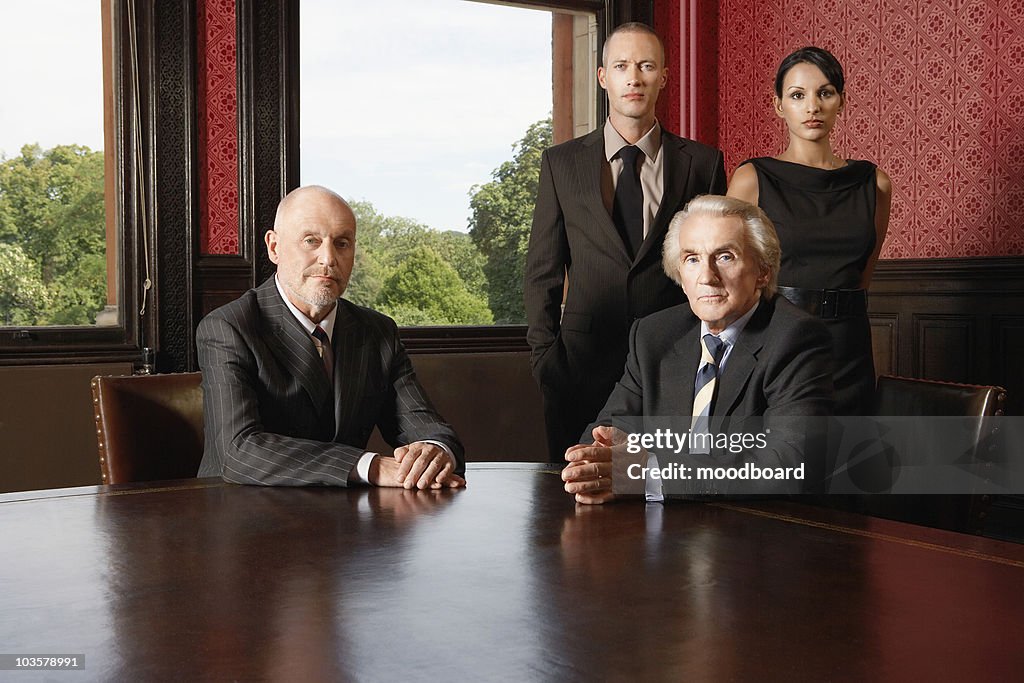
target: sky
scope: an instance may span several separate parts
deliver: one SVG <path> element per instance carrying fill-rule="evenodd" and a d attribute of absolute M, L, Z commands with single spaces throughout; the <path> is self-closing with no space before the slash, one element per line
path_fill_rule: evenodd
<path fill-rule="evenodd" d="M 94 0 L 48 0 L 44 2 L 0 2 L 0 26 L 5 27 L 0 43 L 0 153 L 6 158 L 17 156 L 25 143 L 38 143 L 45 149 L 60 144 L 83 144 L 95 150 L 103 149 L 102 54 L 100 4 Z"/>
<path fill-rule="evenodd" d="M 548 116 L 551 110 L 551 13 L 461 0 L 381 0 L 371 3 L 348 0 L 303 0 L 300 4 L 300 174 L 302 184 L 323 184 L 349 198 L 370 200 L 381 214 L 406 216 L 440 230 L 467 230 L 470 187 L 490 181 L 493 169 L 512 157 L 511 145 L 522 137 L 529 125 Z"/>
<path fill-rule="evenodd" d="M 437 229 L 467 230 L 470 187 L 490 181 L 493 169 L 512 157 L 512 146 L 531 124 L 548 116 L 551 109 L 551 16 L 549 12 L 460 0 L 302 0 L 300 7 L 300 182 L 329 186 L 348 198 L 370 200 L 381 214 L 406 216 Z M 0 2 L 0 25 L 8 27 L 0 41 L 0 155 L 16 157 L 25 143 L 39 143 L 43 148 L 74 143 L 102 150 L 102 72 L 99 3 L 94 0 L 49 0 L 45 2 Z"/>

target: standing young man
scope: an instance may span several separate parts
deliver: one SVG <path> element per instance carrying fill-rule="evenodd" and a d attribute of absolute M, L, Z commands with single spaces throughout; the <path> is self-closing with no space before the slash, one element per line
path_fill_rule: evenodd
<path fill-rule="evenodd" d="M 578 442 L 584 429 L 596 416 L 622 373 L 627 351 L 627 335 L 633 320 L 685 301 L 682 291 L 668 279 L 661 267 L 662 244 L 669 221 L 690 199 L 703 193 L 723 194 L 727 185 L 722 152 L 663 130 L 655 115 L 656 102 L 667 80 L 663 44 L 650 27 L 632 22 L 616 28 L 605 44 L 597 79 L 609 98 L 609 116 L 603 128 L 544 152 L 527 260 L 524 290 L 533 373 L 543 393 L 550 460 L 561 462 L 566 448 Z"/>

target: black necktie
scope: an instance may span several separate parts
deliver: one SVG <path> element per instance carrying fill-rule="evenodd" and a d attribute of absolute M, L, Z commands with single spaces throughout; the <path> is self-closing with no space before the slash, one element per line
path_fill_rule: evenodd
<path fill-rule="evenodd" d="M 613 220 L 632 256 L 636 256 L 643 241 L 643 194 L 637 160 L 643 153 L 637 146 L 625 146 L 617 153 L 623 164 L 616 185 L 613 208 Z"/>
<path fill-rule="evenodd" d="M 333 352 L 330 341 L 327 334 L 320 326 L 316 326 L 312 334 L 319 342 L 319 349 L 325 372 L 330 380 L 333 376 Z"/>

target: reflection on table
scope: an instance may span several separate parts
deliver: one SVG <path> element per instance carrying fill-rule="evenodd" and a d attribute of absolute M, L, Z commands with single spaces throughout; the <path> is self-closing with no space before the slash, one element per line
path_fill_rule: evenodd
<path fill-rule="evenodd" d="M 471 468 L 467 490 L 438 492 L 368 489 L 276 489 L 234 486 L 207 479 L 175 482 L 155 487 L 104 487 L 0 496 L 0 528 L 4 529 L 5 559 L 0 565 L 0 640 L 6 653 L 85 653 L 86 671 L 17 675 L 60 680 L 276 680 L 590 680 L 594 679 L 717 680 L 1014 679 L 1024 666 L 1024 547 L 783 502 L 646 504 L 626 501 L 605 507 L 577 507 L 563 491 L 556 471 L 541 466 L 494 465 Z"/>

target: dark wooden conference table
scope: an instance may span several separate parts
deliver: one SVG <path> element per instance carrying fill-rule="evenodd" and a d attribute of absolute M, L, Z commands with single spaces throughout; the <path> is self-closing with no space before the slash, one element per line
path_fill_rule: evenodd
<path fill-rule="evenodd" d="M 636 501 L 601 507 L 577 506 L 561 488 L 557 472 L 541 465 L 471 465 L 467 490 L 440 493 L 369 489 L 276 489 L 230 485 L 207 479 L 0 495 L 0 653 L 84 654 L 84 671 L 0 672 L 1 680 L 175 680 L 542 681 L 625 680 L 736 681 L 1020 680 L 1024 667 L 1024 547 L 779 501 L 646 504 Z"/>

